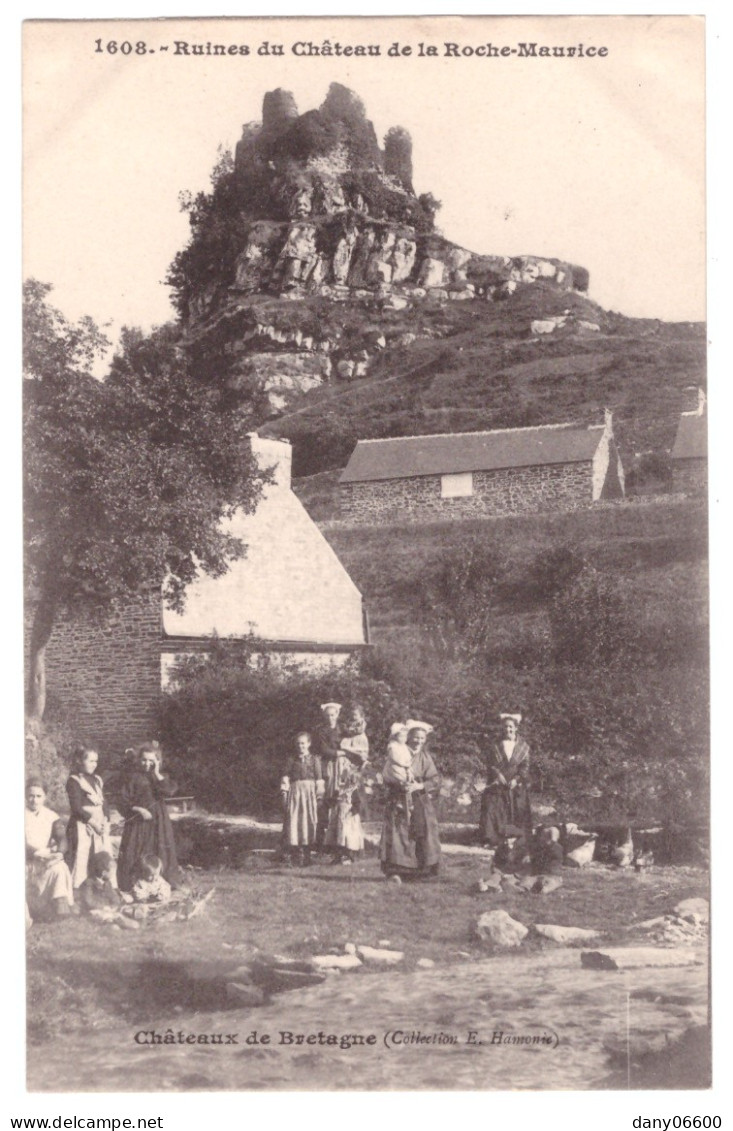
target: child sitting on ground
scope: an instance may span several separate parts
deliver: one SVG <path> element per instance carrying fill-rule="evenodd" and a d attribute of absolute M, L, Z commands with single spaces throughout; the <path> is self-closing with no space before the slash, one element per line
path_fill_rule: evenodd
<path fill-rule="evenodd" d="M 541 828 L 537 831 L 534 851 L 532 855 L 534 868 L 540 873 L 555 875 L 561 872 L 564 854 L 560 839 L 560 830 L 555 826 Z"/>
<path fill-rule="evenodd" d="M 171 886 L 164 878 L 162 872 L 163 864 L 160 858 L 153 854 L 145 854 L 141 857 L 139 867 L 140 873 L 139 877 L 133 885 L 132 894 L 134 902 L 144 904 L 157 904 L 170 902 L 171 896 Z"/>
<path fill-rule="evenodd" d="M 88 866 L 88 875 L 78 889 L 78 901 L 81 911 L 102 922 L 114 922 L 126 927 L 138 925 L 127 916 L 133 914 L 133 909 L 125 905 L 132 903 L 132 897 L 120 891 L 112 885 L 111 878 L 113 867 L 113 861 L 109 853 L 103 851 L 92 854 Z"/>

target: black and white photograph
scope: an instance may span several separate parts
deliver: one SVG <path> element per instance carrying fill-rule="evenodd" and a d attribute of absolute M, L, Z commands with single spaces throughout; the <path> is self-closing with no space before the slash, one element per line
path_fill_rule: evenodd
<path fill-rule="evenodd" d="M 708 555 L 708 418 L 705 236 L 705 19 L 697 15 L 27 20 L 23 26 L 23 230 L 24 841 L 26 952 L 26 1087 L 29 1093 L 426 1092 L 708 1092 L 712 1085 L 710 926 L 710 701 Z"/>

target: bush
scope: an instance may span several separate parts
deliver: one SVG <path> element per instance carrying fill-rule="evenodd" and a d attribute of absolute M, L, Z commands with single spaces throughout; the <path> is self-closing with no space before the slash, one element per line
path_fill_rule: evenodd
<path fill-rule="evenodd" d="M 177 670 L 177 690 L 163 697 L 161 735 L 172 756 L 172 771 L 182 787 L 193 792 L 201 805 L 214 811 L 245 812 L 272 816 L 278 814 L 279 784 L 285 762 L 293 750 L 293 740 L 298 730 L 314 728 L 320 721 L 319 703 L 334 699 L 348 707 L 359 703 L 366 714 L 371 747 L 381 755 L 385 748 L 390 723 L 406 709 L 386 682 L 361 673 L 354 662 L 332 672 L 312 674 L 297 666 L 284 667 L 266 656 L 257 660 L 252 649 L 234 651 L 223 643 L 216 645 L 209 659 L 185 661 Z"/>
<path fill-rule="evenodd" d="M 508 572 L 507 560 L 500 553 L 477 538 L 465 538 L 444 552 L 436 573 L 419 578 L 417 589 L 419 616 L 447 656 L 476 656 L 485 652 L 490 637 L 501 585 Z"/>
<path fill-rule="evenodd" d="M 52 809 L 63 812 L 68 810 L 68 801 L 65 786 L 69 775 L 75 749 L 80 742 L 69 725 L 62 721 L 55 721 L 39 724 L 27 720 L 25 736 L 25 764 L 26 778 L 37 775 L 44 783 L 47 795 L 47 805 Z"/>
<path fill-rule="evenodd" d="M 609 665 L 628 665 L 638 654 L 640 647 L 640 632 L 637 602 L 627 602 L 618 582 L 586 563 L 571 583 L 560 589 L 551 602 L 549 610 L 550 627 L 555 657 L 558 662 L 582 665 L 590 663 Z"/>

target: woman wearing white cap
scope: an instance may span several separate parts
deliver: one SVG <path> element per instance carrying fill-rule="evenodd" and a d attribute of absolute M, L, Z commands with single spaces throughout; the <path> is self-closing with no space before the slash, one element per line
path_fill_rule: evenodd
<path fill-rule="evenodd" d="M 325 792 L 319 803 L 317 846 L 322 849 L 333 809 L 338 798 L 337 762 L 345 732 L 340 722 L 341 705 L 333 700 L 320 705 L 322 720 L 314 730 L 314 752 L 320 759 L 323 771 L 325 784 Z"/>
<path fill-rule="evenodd" d="M 403 879 L 424 879 L 437 875 L 441 850 L 437 819 L 431 798 L 440 789 L 440 775 L 431 756 L 426 748 L 427 735 L 433 731 L 432 726 L 419 720 L 407 719 L 407 747 L 411 755 L 410 767 L 402 767 L 406 781 L 399 772 L 395 781 L 393 760 L 389 755 L 385 767 L 386 802 L 380 849 L 381 870 L 390 878 Z M 406 793 L 410 793 L 410 805 L 405 804 Z"/>
<path fill-rule="evenodd" d="M 526 742 L 517 734 L 522 717 L 520 713 L 501 713 L 499 717 L 500 731 L 498 740 L 492 744 L 488 752 L 486 764 L 488 784 L 482 796 L 479 832 L 482 843 L 494 848 L 501 846 L 507 838 L 522 838 L 528 843 L 532 830 L 529 790 L 530 749 Z"/>

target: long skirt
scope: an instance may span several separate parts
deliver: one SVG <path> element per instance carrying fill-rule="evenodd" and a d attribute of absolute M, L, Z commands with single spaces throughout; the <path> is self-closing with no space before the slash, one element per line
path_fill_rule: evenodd
<path fill-rule="evenodd" d="M 104 851 L 112 855 L 112 850 L 106 821 L 103 826 L 105 831 L 101 834 L 97 833 L 85 822 L 73 818 L 68 822 L 67 833 L 69 841 L 69 851 L 68 860 L 74 889 L 78 889 L 88 876 L 88 866 L 90 857 L 96 853 Z M 104 816 L 100 811 L 100 822 L 104 822 Z"/>
<path fill-rule="evenodd" d="M 307 846 L 315 845 L 318 820 L 316 786 L 312 779 L 291 782 L 283 831 L 283 844 L 290 847 Z"/>
<path fill-rule="evenodd" d="M 27 867 L 26 876 L 27 903 L 32 915 L 42 915 L 45 910 L 50 910 L 54 900 L 64 898 L 70 906 L 74 903 L 71 877 L 67 864 L 62 860 L 47 865 L 42 860 L 32 862 Z"/>
<path fill-rule="evenodd" d="M 325 837 L 325 845 L 344 848 L 354 852 L 362 851 L 364 847 L 364 838 L 360 812 L 354 812 L 351 797 L 338 800 L 331 810 L 329 825 Z"/>
<path fill-rule="evenodd" d="M 164 801 L 157 801 L 153 807 L 151 820 L 144 820 L 137 814 L 125 820 L 117 868 L 118 883 L 120 890 L 129 892 L 137 879 L 142 856 L 149 854 L 157 855 L 162 861 L 162 873 L 165 880 L 173 887 L 179 887 L 183 878 L 178 864 L 172 825 Z"/>
<path fill-rule="evenodd" d="M 517 786 L 512 792 L 506 786 L 497 785 L 486 788 L 482 796 L 479 829 L 479 836 L 481 841 L 496 848 L 507 836 L 517 836 L 530 839 L 532 830 L 532 822 L 529 792 L 525 786 Z"/>
<path fill-rule="evenodd" d="M 404 803 L 404 795 L 401 789 L 398 794 L 390 794 L 387 801 L 380 845 L 381 870 L 387 874 L 429 874 L 437 872 L 441 851 L 437 818 L 429 795 L 422 792 L 412 793 L 412 812 L 408 815 Z"/>

